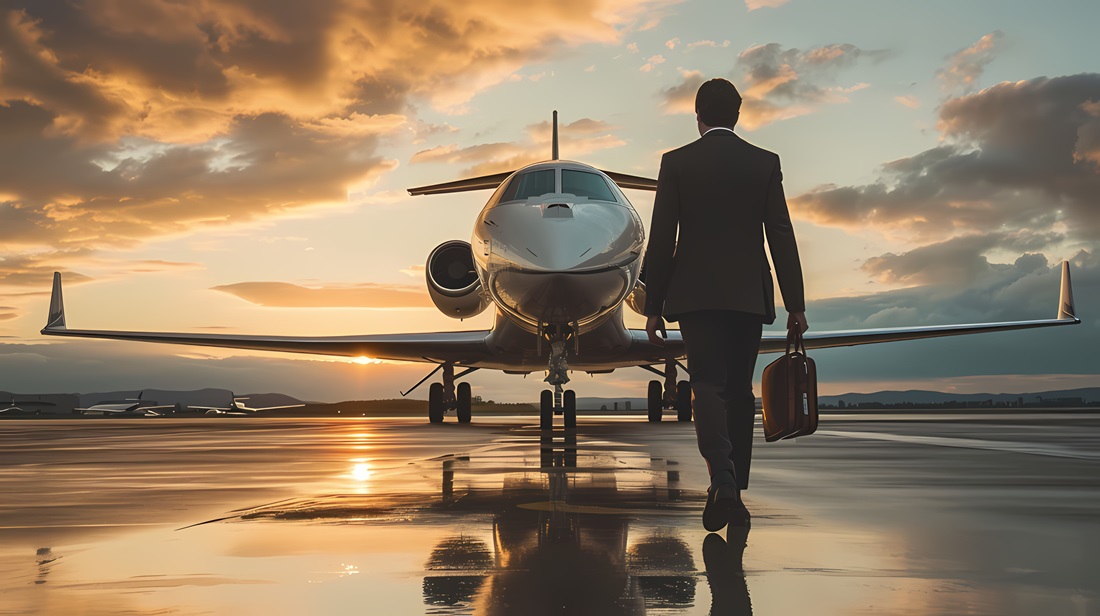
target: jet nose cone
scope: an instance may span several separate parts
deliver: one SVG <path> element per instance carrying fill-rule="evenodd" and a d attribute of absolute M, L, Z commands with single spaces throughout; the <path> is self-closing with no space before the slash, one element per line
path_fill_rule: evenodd
<path fill-rule="evenodd" d="M 492 260 L 500 264 L 533 271 L 558 272 L 596 270 L 631 262 L 638 257 L 642 248 L 641 225 L 633 211 L 618 205 L 603 203 L 572 203 L 564 199 L 550 199 L 539 205 L 518 204 L 501 206 L 492 211 Z"/>

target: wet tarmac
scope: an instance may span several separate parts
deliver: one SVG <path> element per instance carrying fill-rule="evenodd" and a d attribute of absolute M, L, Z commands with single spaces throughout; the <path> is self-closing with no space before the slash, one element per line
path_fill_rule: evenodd
<path fill-rule="evenodd" d="M 819 434 L 792 442 L 756 443 L 751 489 L 744 496 L 753 516 L 752 526 L 709 535 L 700 524 L 706 480 L 691 424 L 648 424 L 634 419 L 582 417 L 576 434 L 542 435 L 529 417 L 478 417 L 472 425 L 430 425 L 420 419 L 235 419 L 56 421 L 0 421 L 0 614 L 837 614 L 1100 615 L 1100 415 L 857 415 L 824 417 Z"/>

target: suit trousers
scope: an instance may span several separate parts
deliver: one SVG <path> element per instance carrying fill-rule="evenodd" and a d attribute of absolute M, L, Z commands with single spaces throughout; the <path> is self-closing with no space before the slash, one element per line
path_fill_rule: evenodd
<path fill-rule="evenodd" d="M 693 409 L 699 450 L 706 461 L 711 475 L 726 470 L 731 471 L 740 489 L 747 489 L 756 412 L 752 381 L 762 333 L 763 315 L 725 310 L 704 310 L 678 315 L 681 333 L 686 346 L 693 400 Z"/>

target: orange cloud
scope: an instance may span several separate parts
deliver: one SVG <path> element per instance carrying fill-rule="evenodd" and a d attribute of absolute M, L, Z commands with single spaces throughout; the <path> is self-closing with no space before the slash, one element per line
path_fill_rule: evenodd
<path fill-rule="evenodd" d="M 915 96 L 911 95 L 903 95 L 901 96 L 895 96 L 894 100 L 900 104 L 911 109 L 919 108 L 921 102 Z"/>
<path fill-rule="evenodd" d="M 790 0 L 745 0 L 746 6 L 749 12 L 763 8 L 775 8 L 786 4 Z"/>
<path fill-rule="evenodd" d="M 775 122 L 812 113 L 823 105 L 848 102 L 847 94 L 870 87 L 865 82 L 846 87 L 825 85 L 840 69 L 850 66 L 863 57 L 876 62 L 887 56 L 888 52 L 877 50 L 866 51 L 849 44 L 832 44 L 804 51 L 797 49 L 785 49 L 777 43 L 751 46 L 739 54 L 734 70 L 730 75 L 743 97 L 739 126 L 751 130 Z M 681 82 L 661 92 L 666 113 L 694 113 L 694 99 L 697 89 L 707 79 L 700 71 L 681 71 Z"/>
<path fill-rule="evenodd" d="M 235 284 L 215 286 L 212 290 L 223 292 L 260 306 L 273 307 L 354 307 L 377 308 L 416 308 L 433 306 L 425 288 L 406 285 L 385 285 L 375 284 L 331 285 L 319 287 L 306 287 L 284 282 L 244 282 Z"/>
<path fill-rule="evenodd" d="M 974 44 L 951 55 L 948 59 L 948 64 L 938 72 L 944 92 L 972 91 L 984 71 L 985 66 L 994 60 L 1004 44 L 1004 33 L 998 30 L 985 35 Z"/>
<path fill-rule="evenodd" d="M 551 151 L 552 127 L 550 122 L 544 121 L 527 127 L 528 139 L 523 141 L 480 144 L 460 148 L 457 144 L 443 145 L 416 153 L 411 159 L 411 163 L 439 162 L 471 164 L 465 171 L 468 175 L 480 175 L 513 170 L 532 163 L 548 159 Z M 576 159 L 591 152 L 623 146 L 626 142 L 612 134 L 615 127 L 604 122 L 587 118 L 583 118 L 559 127 L 559 140 L 562 157 Z"/>

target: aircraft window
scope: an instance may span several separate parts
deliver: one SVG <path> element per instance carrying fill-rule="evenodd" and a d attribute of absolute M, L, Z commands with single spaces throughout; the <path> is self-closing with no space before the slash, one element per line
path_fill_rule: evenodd
<path fill-rule="evenodd" d="M 555 169 L 544 169 L 515 176 L 501 197 L 500 202 L 519 200 L 524 200 L 530 197 L 536 197 L 544 194 L 556 192 Z"/>
<path fill-rule="evenodd" d="M 602 176 L 592 173 L 566 169 L 562 169 L 562 192 L 597 200 L 614 202 L 618 201 L 606 181 Z"/>

